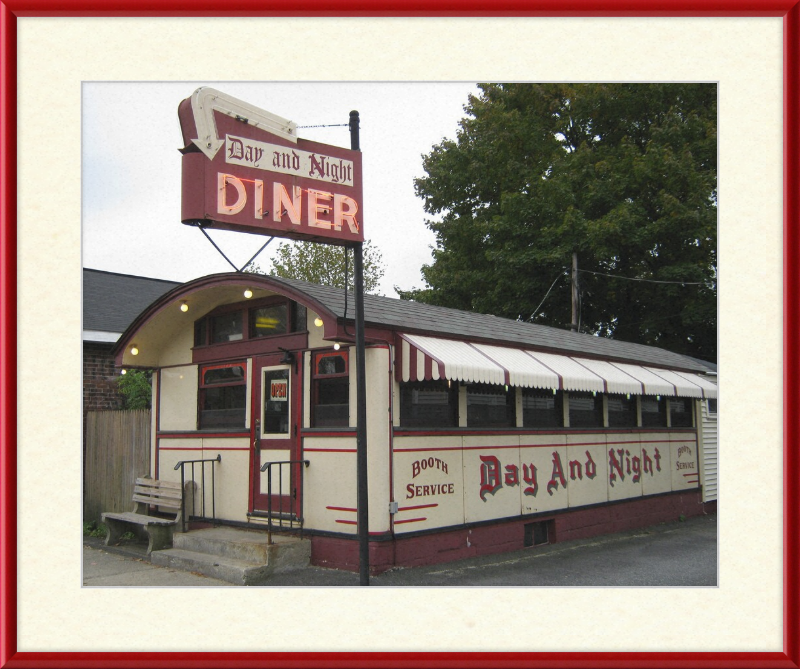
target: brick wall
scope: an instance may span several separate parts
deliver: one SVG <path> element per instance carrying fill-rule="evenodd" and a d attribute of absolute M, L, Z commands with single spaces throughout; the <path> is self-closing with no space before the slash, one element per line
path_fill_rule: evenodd
<path fill-rule="evenodd" d="M 88 411 L 111 410 L 118 410 L 123 408 L 123 398 L 117 391 L 117 379 L 120 374 L 120 369 L 115 366 L 111 352 L 112 344 L 84 342 L 83 348 L 83 396 L 84 414 Z"/>

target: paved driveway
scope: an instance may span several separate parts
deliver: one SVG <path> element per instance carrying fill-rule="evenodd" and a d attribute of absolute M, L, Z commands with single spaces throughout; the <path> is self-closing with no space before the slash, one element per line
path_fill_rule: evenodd
<path fill-rule="evenodd" d="M 512 553 L 474 558 L 446 564 L 391 571 L 371 579 L 371 586 L 438 586 L 633 587 L 651 586 L 672 587 L 717 586 L 717 534 L 716 515 L 709 515 L 633 531 L 586 540 L 526 549 Z M 198 575 L 155 566 L 144 559 L 142 547 L 104 548 L 98 539 L 84 539 L 84 586 L 139 586 L 148 587 L 227 586 L 231 584 Z M 358 574 L 315 568 L 309 568 L 294 572 L 273 575 L 270 586 L 358 586 Z"/>

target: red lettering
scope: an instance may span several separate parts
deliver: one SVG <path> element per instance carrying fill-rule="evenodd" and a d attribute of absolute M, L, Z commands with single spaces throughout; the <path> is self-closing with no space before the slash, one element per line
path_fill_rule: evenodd
<path fill-rule="evenodd" d="M 481 482 L 479 494 L 482 501 L 486 502 L 486 494 L 494 495 L 502 486 L 500 478 L 500 464 L 498 459 L 494 456 L 479 456 L 482 463 L 480 472 L 481 474 Z"/>
<path fill-rule="evenodd" d="M 587 457 L 586 465 L 585 470 L 587 478 L 592 479 L 596 476 L 596 464 L 593 460 L 589 451 L 587 450 L 585 453 Z"/>
<path fill-rule="evenodd" d="M 412 484 L 408 484 L 407 487 L 408 495 L 407 493 L 406 499 L 411 499 L 415 496 L 414 491 L 414 485 Z"/>
<path fill-rule="evenodd" d="M 531 464 L 530 466 L 527 465 L 523 465 L 523 481 L 530 486 L 523 490 L 523 494 L 531 496 L 536 496 L 538 490 L 537 475 L 537 471 L 535 466 Z"/>
<path fill-rule="evenodd" d="M 624 473 L 622 465 L 617 459 L 614 449 L 609 449 L 609 483 L 613 488 L 617 475 L 614 471 L 616 469 L 619 476 L 620 480 L 624 481 Z M 621 459 L 623 451 L 620 448 L 619 453 Z"/>
<path fill-rule="evenodd" d="M 553 495 L 553 491 L 558 489 L 559 481 L 564 489 L 567 485 L 562 466 L 560 456 L 557 451 L 554 451 L 552 455 L 553 468 L 550 480 L 547 485 L 547 490 L 548 494 Z"/>
<path fill-rule="evenodd" d="M 505 480 L 505 484 L 508 486 L 514 486 L 519 485 L 518 467 L 515 465 L 508 465 L 504 468 L 506 469 Z"/>

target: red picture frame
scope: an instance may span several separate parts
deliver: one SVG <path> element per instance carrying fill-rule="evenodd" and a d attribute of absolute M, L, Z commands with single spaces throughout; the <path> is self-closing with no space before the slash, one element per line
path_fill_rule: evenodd
<path fill-rule="evenodd" d="M 31 667 L 286 667 L 616 667 L 800 667 L 800 590 L 798 578 L 800 523 L 798 438 L 800 434 L 800 392 L 798 385 L 798 341 L 800 330 L 800 293 L 798 286 L 800 168 L 800 86 L 800 2 L 796 0 L 542 0 L 533 3 L 520 0 L 429 0 L 423 3 L 406 0 L 375 0 L 360 3 L 349 0 L 295 0 L 279 9 L 267 9 L 261 0 L 202 1 L 136 0 L 36 0 L 6 0 L 0 4 L 0 40 L 3 44 L 0 77 L 0 524 L 0 668 Z M 420 653 L 416 652 L 362 653 L 90 652 L 58 653 L 17 651 L 17 418 L 17 344 L 16 340 L 17 288 L 17 183 L 16 162 L 17 18 L 33 16 L 299 16 L 595 16 L 614 17 L 713 16 L 782 17 L 784 29 L 783 78 L 784 86 L 784 346 L 784 526 L 784 567 L 783 652 L 670 652 Z"/>

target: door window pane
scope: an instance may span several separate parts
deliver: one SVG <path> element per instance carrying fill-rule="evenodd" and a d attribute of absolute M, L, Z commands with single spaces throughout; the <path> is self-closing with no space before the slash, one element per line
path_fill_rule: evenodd
<path fill-rule="evenodd" d="M 264 372 L 264 380 L 262 388 L 263 406 L 262 435 L 289 435 L 290 425 L 290 381 L 288 368 L 277 370 L 268 370 Z"/>

